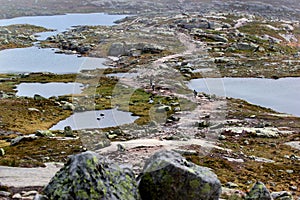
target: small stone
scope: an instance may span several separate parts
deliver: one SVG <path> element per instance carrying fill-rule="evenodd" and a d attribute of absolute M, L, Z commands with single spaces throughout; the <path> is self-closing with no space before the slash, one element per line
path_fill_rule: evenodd
<path fill-rule="evenodd" d="M 287 173 L 290 174 L 291 174 L 295 172 L 292 170 L 286 170 Z"/>
<path fill-rule="evenodd" d="M 49 130 L 37 130 L 35 136 L 44 137 L 55 137 L 55 134 L 51 133 L 53 132 Z"/>
<path fill-rule="evenodd" d="M 40 112 L 40 110 L 36 108 L 28 108 L 28 111 L 35 112 Z"/>
<path fill-rule="evenodd" d="M 12 198 L 13 199 L 22 199 L 22 198 L 21 194 L 17 193 L 13 195 Z"/>
<path fill-rule="evenodd" d="M 221 140 L 226 140 L 226 136 L 223 135 L 219 135 L 218 139 Z"/>
<path fill-rule="evenodd" d="M 297 191 L 298 187 L 297 189 L 297 186 L 290 186 L 290 190 L 295 191 Z"/>
<path fill-rule="evenodd" d="M 123 152 L 126 150 L 125 145 L 121 144 L 117 144 L 118 151 Z"/>
<path fill-rule="evenodd" d="M 249 145 L 250 144 L 248 140 L 245 140 L 244 143 L 244 145 Z"/>
<path fill-rule="evenodd" d="M 31 191 L 29 191 L 23 194 L 23 197 L 34 196 L 39 192 L 33 190 Z"/>
<path fill-rule="evenodd" d="M 5 150 L 2 148 L 0 148 L 0 156 L 4 156 L 5 154 Z"/>
<path fill-rule="evenodd" d="M 238 185 L 232 182 L 227 182 L 225 185 L 226 187 L 231 188 L 237 188 L 238 186 Z"/>
<path fill-rule="evenodd" d="M 114 139 L 118 137 L 118 135 L 114 134 L 108 134 L 107 138 L 108 137 L 110 139 Z"/>
<path fill-rule="evenodd" d="M 12 194 L 10 192 L 4 191 L 0 191 L 0 197 L 8 197 Z"/>

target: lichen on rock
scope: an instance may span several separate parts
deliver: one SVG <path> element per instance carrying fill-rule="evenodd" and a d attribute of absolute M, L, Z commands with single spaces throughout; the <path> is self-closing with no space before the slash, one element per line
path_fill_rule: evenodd
<path fill-rule="evenodd" d="M 89 151 L 80 154 L 71 156 L 65 165 L 52 179 L 49 184 L 45 187 L 43 192 L 47 195 L 49 199 L 54 199 L 67 200 L 72 199 L 89 200 L 96 199 L 109 200 L 113 199 L 128 200 L 134 200 L 139 199 L 139 196 L 135 179 L 133 172 L 127 168 L 122 168 L 112 163 L 95 153 Z"/>
<path fill-rule="evenodd" d="M 188 199 L 191 200 L 195 199 L 210 200 L 217 200 L 221 192 L 221 185 L 216 175 L 208 168 L 199 166 L 189 162 L 179 154 L 173 151 L 161 151 L 153 155 L 146 163 L 142 173 L 139 178 L 139 189 L 142 200 L 153 200 L 157 199 L 161 200 L 165 199 L 172 200 L 184 200 Z"/>

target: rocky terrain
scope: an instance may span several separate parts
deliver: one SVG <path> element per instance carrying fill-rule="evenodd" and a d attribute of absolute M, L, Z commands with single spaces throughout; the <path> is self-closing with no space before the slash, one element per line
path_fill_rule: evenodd
<path fill-rule="evenodd" d="M 19 75 L 13 74 L 0 74 L 1 105 L 0 110 L 0 164 L 13 167 L 51 167 L 51 176 L 45 176 L 34 185 L 26 185 L 28 176 L 22 175 L 24 168 L 0 167 L 0 198 L 8 199 L 15 195 L 15 199 L 32 198 L 62 165 L 54 166 L 48 162 L 66 162 L 69 155 L 92 150 L 118 164 L 129 164 L 136 176 L 142 172 L 146 159 L 158 151 L 164 149 L 172 150 L 184 156 L 186 160 L 213 170 L 223 187 L 222 198 L 229 199 L 257 199 L 246 194 L 257 181 L 262 181 L 268 189 L 263 192 L 270 199 L 269 189 L 274 199 L 296 199 L 300 197 L 300 147 L 299 136 L 300 121 L 298 117 L 277 112 L 237 99 L 219 97 L 202 93 L 195 93 L 186 87 L 186 82 L 194 78 L 221 77 L 253 77 L 266 78 L 299 77 L 300 69 L 300 55 L 299 50 L 300 28 L 299 21 L 295 20 L 299 13 L 297 2 L 290 1 L 284 6 L 278 1 L 242 1 L 181 1 L 175 2 L 161 1 L 157 3 L 145 1 L 72 1 L 73 5 L 63 1 L 54 5 L 52 1 L 27 1 L 23 9 L 16 11 L 19 5 L 13 0 L 1 6 L 3 17 L 60 13 L 68 11 L 79 12 L 103 11 L 118 13 L 139 13 L 121 20 L 114 26 L 80 26 L 46 39 L 38 44 L 43 48 L 59 48 L 61 53 L 71 53 L 92 57 L 109 57 L 106 63 L 110 68 L 103 70 L 85 70 L 78 74 L 62 74 L 36 73 Z M 78 111 L 115 108 L 130 112 L 140 117 L 134 124 L 105 129 L 73 131 L 67 126 L 64 131 L 49 131 L 52 125 Z M 24 82 L 79 82 L 85 85 L 83 93 L 79 95 L 55 97 L 47 99 L 37 95 L 33 98 L 21 98 L 15 96 L 15 85 Z M 31 46 L 36 39 L 31 35 L 46 29 L 25 25 L 0 27 L 1 32 L 0 40 L 2 49 Z M 118 72 L 136 74 L 136 76 L 115 78 L 106 75 Z M 27 172 L 33 176 L 43 174 L 43 169 L 34 169 Z M 23 181 L 24 185 L 16 185 L 15 178 Z M 33 189 L 31 195 L 25 193 Z M 215 13 L 219 10 L 229 12 Z"/>
<path fill-rule="evenodd" d="M 1 26 L 0 29 L 1 36 L 0 37 L 0 50 L 12 48 L 16 48 L 27 47 L 34 45 L 32 44 L 37 41 L 35 34 L 40 32 L 49 31 L 51 31 L 45 28 L 36 26 L 20 24 L 20 25 Z"/>
<path fill-rule="evenodd" d="M 299 10 L 300 8 L 296 0 L 286 0 L 283 5 L 282 0 L 259 0 L 261 1 L 249 0 L 244 1 L 230 0 L 223 1 L 217 0 L 204 0 L 200 1 L 192 0 L 178 0 L 174 1 L 168 0 L 158 0 L 154 1 L 142 0 L 117 0 L 113 1 L 105 0 L 72 0 L 72 3 L 66 0 L 61 1 L 55 0 L 49 0 L 45 1 L 39 0 L 15 0 L 7 1 L 1 0 L 1 9 L 0 7 L 1 18 L 10 18 L 20 16 L 47 15 L 70 13 L 71 12 L 100 12 L 138 14 L 148 13 L 183 12 L 223 12 L 225 11 L 234 13 L 239 12 L 248 12 L 248 13 L 270 18 L 274 18 L 297 19 L 299 16 Z"/>

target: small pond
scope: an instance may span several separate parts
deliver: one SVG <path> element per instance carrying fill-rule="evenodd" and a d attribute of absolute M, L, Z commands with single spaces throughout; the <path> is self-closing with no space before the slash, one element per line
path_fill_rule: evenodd
<path fill-rule="evenodd" d="M 80 94 L 82 91 L 83 85 L 79 83 L 63 83 L 53 82 L 51 83 L 22 83 L 18 85 L 17 85 L 16 91 L 17 90 L 16 96 L 23 96 L 32 97 L 36 94 L 38 94 L 46 98 L 48 98 L 52 96 L 58 96 L 72 94 Z"/>
<path fill-rule="evenodd" d="M 14 73 L 37 72 L 50 72 L 60 74 L 73 73 L 77 73 L 83 69 L 87 69 L 106 68 L 102 63 L 106 60 L 103 58 L 98 58 L 82 57 L 78 58 L 77 55 L 73 55 L 57 54 L 54 53 L 55 49 L 39 49 L 35 47 L 28 47 L 30 48 L 9 49 L 0 51 L 0 73 Z"/>
<path fill-rule="evenodd" d="M 132 116 L 132 113 L 128 112 L 120 111 L 116 109 L 110 109 L 108 110 L 98 110 L 94 111 L 76 112 L 66 119 L 61 121 L 57 124 L 53 126 L 50 130 L 63 130 L 65 126 L 71 126 L 72 130 L 90 129 L 103 128 L 119 126 L 124 124 L 128 124 L 132 123 L 137 119 L 140 117 L 136 116 Z"/>
<path fill-rule="evenodd" d="M 281 112 L 295 115 L 300 117 L 300 78 L 283 78 L 275 80 L 273 79 L 247 78 L 206 78 L 204 79 L 194 79 L 189 82 L 189 88 L 193 90 L 194 89 L 199 92 L 204 92 L 210 94 L 214 94 L 220 96 L 224 96 L 243 99 L 251 103 L 265 107 L 271 108 L 274 110 Z"/>

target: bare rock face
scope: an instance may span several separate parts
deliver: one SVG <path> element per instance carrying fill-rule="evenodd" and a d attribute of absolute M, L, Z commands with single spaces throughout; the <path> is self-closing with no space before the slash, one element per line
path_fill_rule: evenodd
<path fill-rule="evenodd" d="M 88 200 L 92 199 L 111 200 L 125 200 L 123 199 L 133 200 L 140 199 L 139 196 L 137 186 L 133 172 L 127 168 L 122 168 L 112 163 L 95 153 L 89 151 L 80 154 L 71 156 L 63 168 L 58 172 L 56 174 L 45 188 L 43 192 L 50 199 L 55 199 L 68 200 L 73 199 Z"/>
<path fill-rule="evenodd" d="M 221 184 L 216 175 L 208 168 L 199 166 L 189 162 L 178 153 L 171 151 L 161 151 L 153 155 L 146 163 L 142 173 L 139 178 L 139 189 L 142 200 L 184 200 L 188 199 L 191 200 L 195 199 L 208 200 L 218 200 L 221 193 Z"/>

